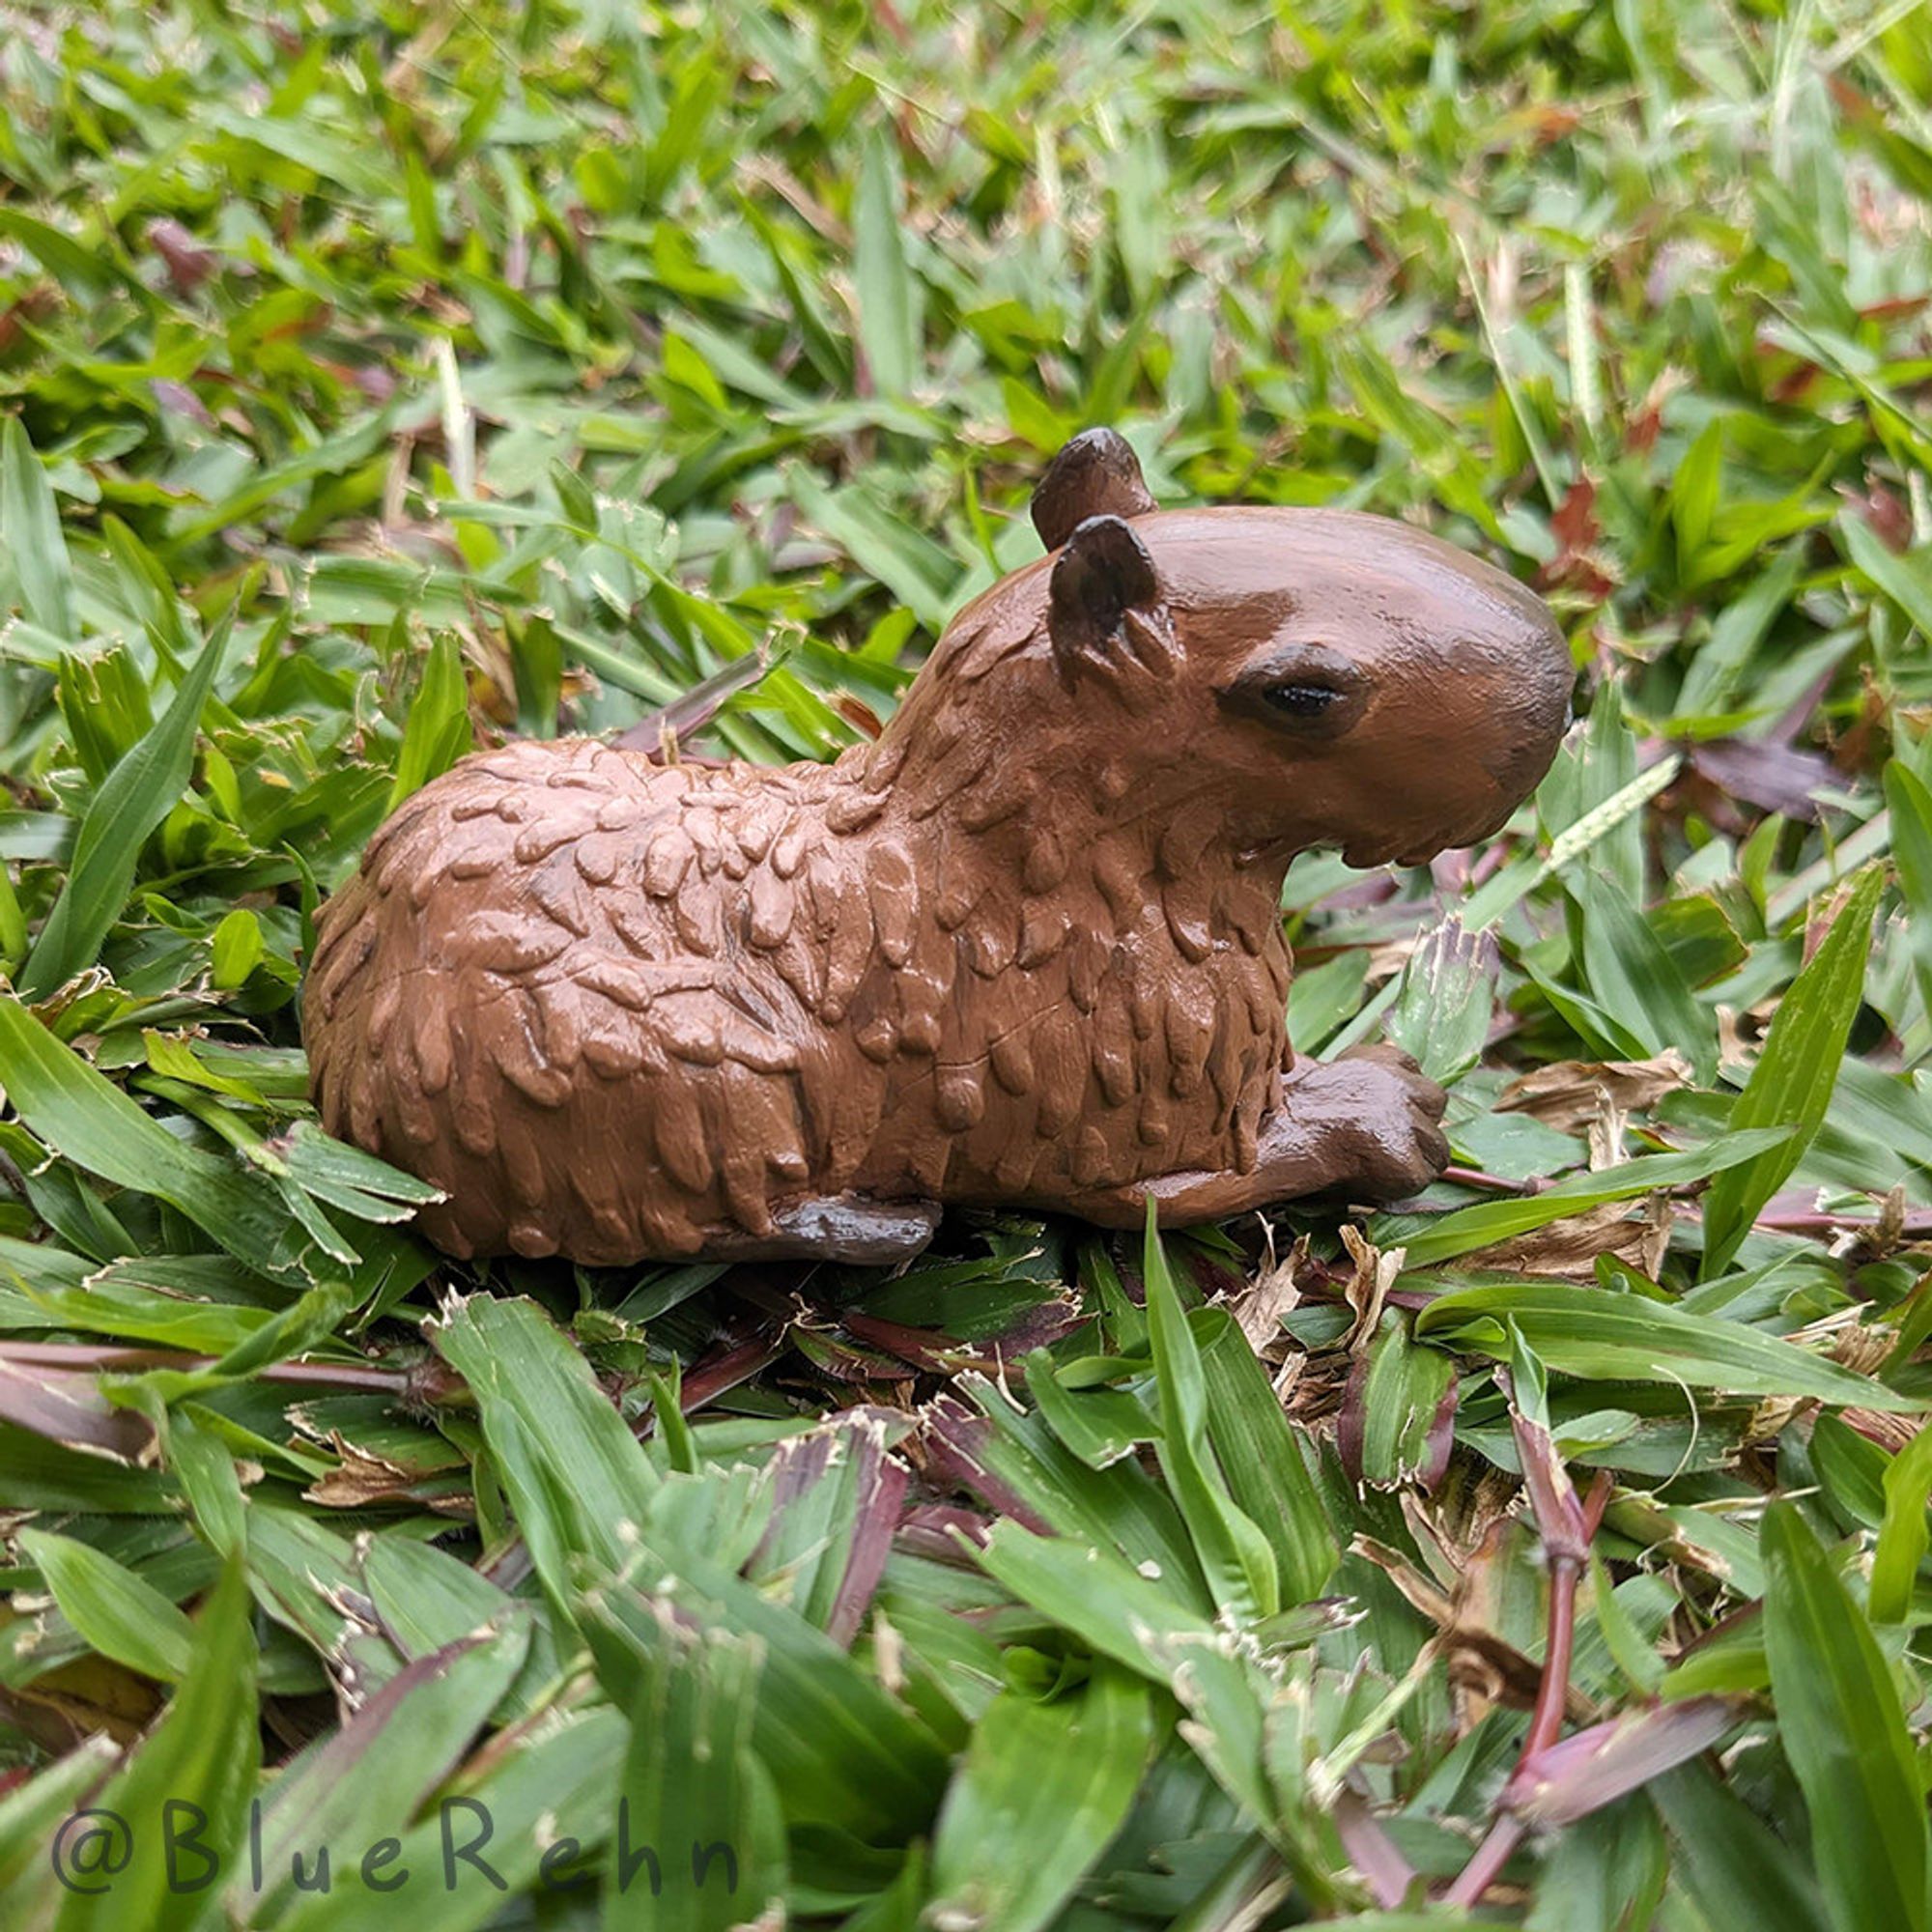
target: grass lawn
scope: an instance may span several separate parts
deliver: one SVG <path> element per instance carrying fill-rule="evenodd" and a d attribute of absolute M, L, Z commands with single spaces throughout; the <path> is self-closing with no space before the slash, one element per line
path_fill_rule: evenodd
<path fill-rule="evenodd" d="M 1333 0 L 1046 7 L 915 0 L 756 6 L 116 0 L 0 8 L 0 1925 L 12 1928 L 837 1928 L 851 1932 L 1252 1932 L 1294 1924 L 1871 1932 L 1932 1924 L 1932 5 L 1926 0 Z M 1418 521 L 1534 582 L 1573 639 L 1579 719 L 1541 791 L 1489 848 L 1403 872 L 1301 857 L 1284 895 L 1298 1051 L 1393 1037 L 1451 1089 L 1452 1173 L 1400 1213 L 1293 1212 L 1145 1242 L 1061 1222 L 957 1213 L 910 1270 L 446 1264 L 410 1235 L 416 1185 L 313 1125 L 295 1006 L 314 912 L 390 808 L 476 744 L 632 727 L 668 705 L 682 743 L 763 761 L 828 756 L 874 729 L 954 609 L 1038 551 L 1024 497 L 1051 451 L 1089 423 L 1122 429 L 1161 500 L 1344 504 Z"/>

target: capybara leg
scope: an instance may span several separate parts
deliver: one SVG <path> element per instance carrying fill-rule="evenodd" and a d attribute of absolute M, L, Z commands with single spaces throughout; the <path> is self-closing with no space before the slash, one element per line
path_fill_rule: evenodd
<path fill-rule="evenodd" d="M 882 1202 L 849 1193 L 831 1197 L 810 1198 L 772 1208 L 772 1232 L 758 1236 L 732 1230 L 716 1230 L 706 1234 L 704 1252 L 724 1260 L 803 1259 L 839 1264 L 884 1265 L 909 1262 L 925 1249 L 938 1226 L 942 1211 L 937 1204 L 923 1201 Z"/>
<path fill-rule="evenodd" d="M 1385 1202 L 1403 1199 L 1429 1184 L 1448 1163 L 1451 1152 L 1439 1125 L 1447 1101 L 1444 1093 L 1401 1050 L 1380 1044 L 1354 1050 L 1331 1062 L 1299 1062 L 1285 1075 L 1282 1103 L 1261 1122 L 1255 1166 L 1249 1171 L 1175 1173 L 1129 1186 L 1078 1195 L 1065 1204 L 1069 1210 L 1106 1226 L 1139 1226 L 1150 1196 L 1156 1202 L 1160 1224 L 1177 1226 L 1228 1216 L 1315 1194 L 1338 1194 L 1351 1201 Z"/>
<path fill-rule="evenodd" d="M 1352 1201 L 1382 1203 L 1403 1200 L 1429 1185 L 1450 1162 L 1451 1151 L 1440 1126 L 1448 1097 L 1404 1050 L 1381 1042 L 1354 1048 L 1331 1062 L 1298 1062 L 1285 1077 L 1283 1106 L 1262 1125 L 1258 1164 L 1263 1174 L 1273 1175 L 1277 1201 L 1314 1193 L 1337 1193 Z"/>

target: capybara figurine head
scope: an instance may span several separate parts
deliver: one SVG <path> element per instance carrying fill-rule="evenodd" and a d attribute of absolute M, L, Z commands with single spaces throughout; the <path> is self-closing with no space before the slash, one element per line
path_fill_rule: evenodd
<path fill-rule="evenodd" d="M 1446 1162 L 1441 1093 L 1388 1048 L 1302 1063 L 1288 1049 L 1280 883 L 1294 852 L 1331 843 L 1353 864 L 1414 863 L 1493 833 L 1548 768 L 1567 720 L 1572 660 L 1543 603 L 1500 571 L 1402 523 L 1348 512 L 1254 506 L 1157 511 L 1124 440 L 1094 430 L 1064 448 L 1035 493 L 1033 515 L 1049 555 L 995 584 L 954 619 L 880 738 L 826 765 L 669 767 L 590 740 L 517 744 L 469 759 L 404 803 L 323 915 L 303 1008 L 315 1095 L 327 1125 L 445 1190 L 421 1225 L 455 1254 L 567 1255 L 593 1264 L 698 1254 L 890 1262 L 919 1251 L 947 1202 L 1060 1210 L 1110 1225 L 1216 1217 L 1320 1191 L 1393 1200 L 1423 1186 Z"/>
<path fill-rule="evenodd" d="M 1152 725 L 1143 733 L 1159 762 L 1198 762 L 1197 781 L 1216 785 L 1242 838 L 1339 847 L 1351 865 L 1414 864 L 1493 834 L 1548 770 L 1567 722 L 1574 668 L 1566 642 L 1542 600 L 1500 570 L 1413 526 L 1380 517 L 1327 509 L 1242 507 L 1156 511 L 1127 444 L 1111 431 L 1088 431 L 1062 450 L 1034 496 L 1034 520 L 1050 555 L 998 583 L 958 617 L 948 636 L 1037 634 L 1044 579 L 1044 636 L 1066 695 L 1055 713 L 1105 712 L 1110 697 Z"/>

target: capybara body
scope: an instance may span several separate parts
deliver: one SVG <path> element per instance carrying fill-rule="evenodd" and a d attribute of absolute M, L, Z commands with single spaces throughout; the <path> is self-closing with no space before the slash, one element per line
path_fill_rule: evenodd
<path fill-rule="evenodd" d="M 357 874 L 324 907 L 303 1006 L 315 1097 L 327 1126 L 444 1190 L 420 1225 L 452 1254 L 566 1255 L 590 1264 L 704 1254 L 883 1260 L 917 1251 L 943 1204 L 1009 1204 L 1130 1224 L 1151 1193 L 1176 1223 L 1329 1186 L 1385 1198 L 1420 1186 L 1446 1159 L 1435 1092 L 1390 1057 L 1297 1067 L 1284 1035 L 1290 966 L 1278 911 L 1283 872 L 1297 850 L 1327 842 L 1360 865 L 1414 860 L 1492 833 L 1547 769 L 1567 713 L 1570 657 L 1541 603 L 1504 575 L 1405 525 L 1339 512 L 1277 509 L 1152 510 L 1123 443 L 1101 433 L 1068 445 L 1035 498 L 1050 555 L 996 584 L 953 621 L 881 737 L 823 766 L 667 765 L 593 741 L 524 742 L 468 759 L 408 800 L 373 838 Z"/>

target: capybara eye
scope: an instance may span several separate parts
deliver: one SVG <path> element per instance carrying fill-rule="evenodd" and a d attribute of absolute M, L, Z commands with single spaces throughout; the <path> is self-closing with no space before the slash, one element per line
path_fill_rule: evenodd
<path fill-rule="evenodd" d="M 1315 718 L 1321 716 L 1344 695 L 1331 687 L 1306 683 L 1289 683 L 1270 686 L 1264 692 L 1265 701 L 1272 707 L 1290 716 L 1300 718 Z"/>

